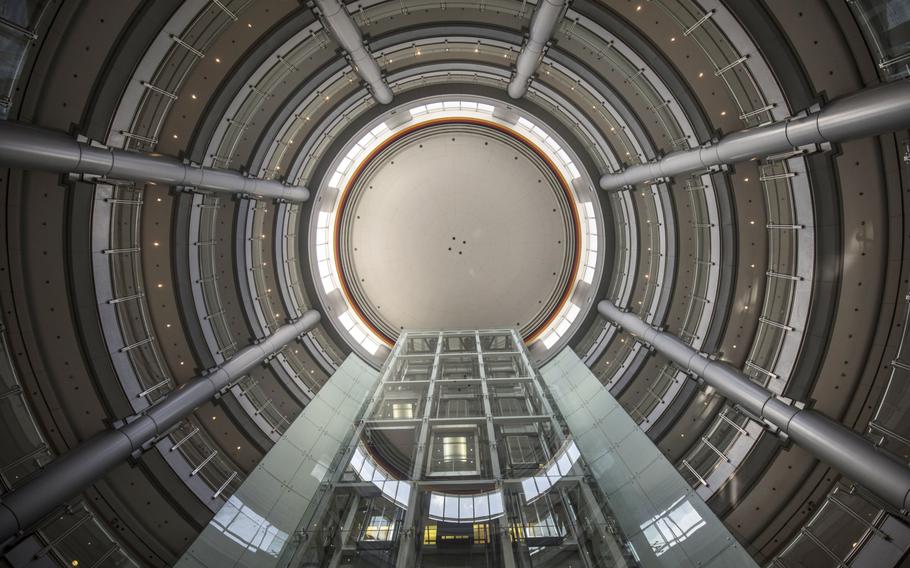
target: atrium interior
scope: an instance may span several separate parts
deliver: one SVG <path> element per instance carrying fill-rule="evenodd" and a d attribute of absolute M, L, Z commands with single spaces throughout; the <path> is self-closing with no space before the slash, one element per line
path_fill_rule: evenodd
<path fill-rule="evenodd" d="M 910 348 L 903 345 L 910 319 L 910 0 L 0 0 L 0 567 L 561 568 L 887 568 L 910 565 Z"/>

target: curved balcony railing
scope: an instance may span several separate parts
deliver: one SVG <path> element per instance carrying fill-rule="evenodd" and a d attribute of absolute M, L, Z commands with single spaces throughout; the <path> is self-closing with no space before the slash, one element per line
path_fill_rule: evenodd
<path fill-rule="evenodd" d="M 859 486 L 842 479 L 827 495 L 825 501 L 812 518 L 770 564 L 768 568 L 786 568 L 813 565 L 849 566 L 868 544 L 880 554 L 882 546 L 887 547 L 887 543 L 899 541 L 889 533 L 898 528 L 906 535 L 905 517 Z M 910 353 L 908 346 L 910 339 L 910 294 L 906 294 L 903 320 L 895 326 L 901 330 L 894 357 L 886 367 L 890 369 L 887 382 L 872 418 L 864 433 L 866 437 L 899 460 L 906 462 L 910 459 Z M 910 170 L 910 160 L 904 160 L 902 174 Z M 903 144 L 910 156 L 910 144 L 905 140 Z"/>
<path fill-rule="evenodd" d="M 124 148 L 142 151 L 154 151 L 157 146 L 161 129 L 184 82 L 197 63 L 204 57 L 208 48 L 228 26 L 236 22 L 240 14 L 253 0 L 220 0 L 208 3 L 204 9 L 198 13 L 179 35 L 171 35 L 173 43 L 149 81 L 142 83 L 145 88 L 137 107 L 128 131 L 119 132 L 125 139 Z"/>
<path fill-rule="evenodd" d="M 694 42 L 703 52 L 713 70 L 714 75 L 723 81 L 739 112 L 740 119 L 749 127 L 765 124 L 775 120 L 771 112 L 775 106 L 766 103 L 766 98 L 746 65 L 749 56 L 738 52 L 721 29 L 712 19 L 715 13 L 713 10 L 705 11 L 695 0 L 651 0 L 677 22 L 683 35 Z"/>
<path fill-rule="evenodd" d="M 895 358 L 890 363 L 891 370 L 887 385 L 874 415 L 868 424 L 867 435 L 881 447 L 906 460 L 910 459 L 910 387 L 910 346 L 908 346 L 908 336 L 910 332 L 907 328 L 910 323 L 910 294 L 904 297 L 908 303 L 902 327 L 903 331 Z"/>
<path fill-rule="evenodd" d="M 499 16 L 507 16 L 513 19 L 514 25 L 520 29 L 528 25 L 534 9 L 534 3 L 517 0 L 483 0 L 479 1 L 463 0 L 358 0 L 348 5 L 350 13 L 361 28 L 369 32 L 374 28 L 389 22 L 395 18 L 417 12 L 424 12 L 432 10 L 457 10 L 460 16 L 470 12 L 474 18 L 481 19 Z"/>
<path fill-rule="evenodd" d="M 141 225 L 143 205 L 143 191 L 131 185 L 102 185 L 98 190 L 110 206 L 110 218 L 108 246 L 101 251 L 107 257 L 111 288 L 107 304 L 112 305 L 118 321 L 123 344 L 118 351 L 119 356 L 125 355 L 141 389 L 136 398 L 141 399 L 140 406 L 152 405 L 174 387 L 153 331 L 146 298 L 141 251 Z"/>
<path fill-rule="evenodd" d="M 759 181 L 764 191 L 769 253 L 764 297 L 761 305 L 757 331 L 743 370 L 757 382 L 777 393 L 784 392 L 789 374 L 795 363 L 802 336 L 802 325 L 807 320 L 815 238 L 806 227 L 812 225 L 811 202 L 796 197 L 796 187 L 810 194 L 802 154 L 794 153 L 763 159 L 759 165 Z M 683 38 L 695 41 L 718 78 L 722 79 L 745 127 L 753 127 L 771 122 L 787 111 L 768 101 L 780 98 L 766 94 L 768 89 L 777 89 L 776 85 L 759 86 L 752 71 L 752 65 L 760 62 L 737 49 L 714 20 L 719 15 L 713 10 L 705 10 L 694 0 L 652 0 L 679 24 Z M 678 465 L 681 472 L 704 497 L 709 496 L 730 476 L 762 432 L 757 423 L 744 417 L 736 407 L 726 404 L 700 439 Z M 690 342 L 695 321 L 689 313 L 680 336 Z M 704 284 L 696 274 L 695 286 L 704 288 Z M 703 240 L 695 246 L 701 251 Z M 799 251 L 813 251 L 810 255 Z"/>
<path fill-rule="evenodd" d="M 299 71 L 313 55 L 328 48 L 332 41 L 319 22 L 315 22 L 297 34 L 301 41 L 290 47 L 282 47 L 283 53 L 278 55 L 271 66 L 257 71 L 248 85 L 244 95 L 234 102 L 226 114 L 224 130 L 216 135 L 217 144 L 212 156 L 214 164 L 220 167 L 229 168 L 236 165 L 234 162 L 238 157 L 235 152 L 242 137 L 266 101 L 274 96 L 288 78 Z M 283 172 L 274 166 L 267 171 L 270 178 L 279 177 Z"/>
<path fill-rule="evenodd" d="M 135 411 L 141 411 L 154 404 L 175 387 L 151 323 L 146 294 L 146 280 L 143 270 L 141 245 L 143 190 L 132 185 L 97 184 L 95 226 L 99 227 L 106 217 L 109 223 L 106 242 L 95 241 L 95 282 L 101 311 L 112 311 L 118 324 L 118 330 L 108 326 L 104 330 L 118 377 Z M 156 446 L 177 474 L 210 507 L 217 508 L 235 486 L 226 485 L 237 476 L 236 469 L 218 453 L 216 444 L 201 430 L 195 418 L 189 417 L 165 440 Z M 181 443 L 180 431 L 197 431 L 191 444 Z M 178 455 L 182 461 L 174 461 Z"/>
<path fill-rule="evenodd" d="M 711 175 L 697 175 L 688 179 L 683 187 L 688 196 L 692 218 L 690 223 L 692 228 L 693 239 L 691 256 L 692 280 L 687 308 L 679 333 L 680 338 L 696 347 L 702 346 L 713 313 L 719 277 L 720 251 L 719 213 Z"/>
<path fill-rule="evenodd" d="M 556 34 L 557 41 L 569 52 L 582 54 L 590 52 L 595 56 L 587 63 L 604 74 L 608 71 L 620 73 L 640 98 L 644 106 L 643 111 L 653 115 L 662 132 L 660 136 L 654 136 L 655 142 L 661 150 L 668 152 L 690 148 L 695 142 L 691 132 L 685 133 L 681 125 L 685 120 L 675 99 L 644 61 L 620 42 L 614 41 L 612 34 L 592 21 L 570 9 Z M 626 165 L 638 164 L 638 160 L 629 160 Z M 626 97 L 630 103 L 635 102 L 635 97 Z"/>
<path fill-rule="evenodd" d="M 847 0 L 862 31 L 867 44 L 875 59 L 881 76 L 889 82 L 910 76 L 910 35 L 907 31 L 907 23 L 910 18 L 905 0 Z"/>
<path fill-rule="evenodd" d="M 37 533 L 45 545 L 33 555 L 33 559 L 53 558 L 59 566 L 69 566 L 140 567 L 138 563 L 132 559 L 99 520 L 85 501 L 80 500 L 38 527 Z"/>
<path fill-rule="evenodd" d="M 38 0 L 30 2 L 21 2 L 6 6 L 4 11 L 5 17 L 0 17 L 0 45 L 2 45 L 2 56 L 0 56 L 0 120 L 7 119 L 17 83 L 29 52 L 39 41 L 37 29 L 48 9 L 50 3 L 45 0 Z"/>
<path fill-rule="evenodd" d="M 54 455 L 36 423 L 29 407 L 16 371 L 7 339 L 6 329 L 0 323 L 0 401 L 0 415 L 3 419 L 5 435 L 10 443 L 0 446 L 0 480 L 5 491 L 16 487 L 31 474 L 40 469 L 53 459 Z"/>
<path fill-rule="evenodd" d="M 291 205 L 297 209 L 298 205 L 258 203 L 253 208 L 248 237 L 251 270 L 249 279 L 252 289 L 253 300 L 257 307 L 256 311 L 266 332 L 270 334 L 283 324 L 281 320 L 286 304 L 279 282 L 283 279 L 298 278 L 301 273 L 287 271 L 287 255 L 292 250 L 296 259 L 296 242 L 290 246 L 281 246 L 282 242 L 290 239 L 286 236 L 297 231 L 296 225 L 288 225 L 284 222 L 285 209 Z M 298 345 L 288 345 L 280 351 L 276 362 L 308 396 L 312 396 L 323 384 L 322 376 L 316 378 L 312 363 L 306 362 L 300 355 Z M 328 357 L 336 367 L 343 359 L 334 349 Z M 297 416 L 288 416 L 280 423 L 287 425 Z M 287 312 L 290 317 L 299 317 L 299 313 Z"/>
<path fill-rule="evenodd" d="M 222 198 L 216 195 L 196 193 L 193 197 L 190 228 L 195 228 L 196 233 L 190 235 L 191 251 L 191 270 L 196 308 L 212 357 L 219 363 L 228 359 L 242 347 L 232 333 L 221 297 L 219 278 L 222 273 L 217 251 L 226 246 L 219 231 L 219 212 L 223 209 Z M 230 391 L 256 424 L 274 441 L 282 435 L 293 418 L 284 415 L 275 407 L 256 378 L 246 375 L 231 387 Z"/>
<path fill-rule="evenodd" d="M 839 485 L 835 486 L 794 539 L 768 563 L 768 568 L 796 568 L 804 566 L 828 566 L 842 568 L 850 566 L 866 545 L 877 539 L 879 561 L 885 562 L 880 550 L 884 543 L 892 541 L 891 529 L 887 523 L 889 515 L 854 487 Z"/>
<path fill-rule="evenodd" d="M 279 285 L 288 288 L 281 294 L 285 302 L 287 312 L 294 317 L 299 317 L 308 309 L 312 309 L 312 303 L 307 296 L 299 279 L 303 271 L 299 256 L 298 233 L 301 221 L 300 217 L 301 209 L 300 204 L 282 204 L 283 220 L 283 230 L 276 229 L 276 245 L 280 250 L 275 257 L 282 259 L 283 277 L 279 276 Z M 312 348 L 319 352 L 313 355 L 325 363 L 326 371 L 331 372 L 341 364 L 345 357 L 335 346 L 334 342 L 325 335 L 321 328 L 317 326 L 307 334 L 313 339 Z M 311 368 L 310 374 L 315 374 Z"/>
<path fill-rule="evenodd" d="M 11 356 L 5 328 L 0 324 L 0 416 L 3 420 L 3 429 L 7 442 L 0 446 L 0 495 L 17 487 L 55 458 L 36 422 L 26 399 Z M 62 566 L 74 566 L 80 563 L 89 566 L 99 566 L 108 561 L 116 566 L 138 566 L 95 516 L 81 496 L 66 509 L 38 527 L 36 533 L 43 546 L 34 554 L 32 559 L 53 558 Z"/>

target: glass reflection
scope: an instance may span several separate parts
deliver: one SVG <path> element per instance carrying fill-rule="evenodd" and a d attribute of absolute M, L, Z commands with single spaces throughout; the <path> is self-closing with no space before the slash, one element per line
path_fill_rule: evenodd
<path fill-rule="evenodd" d="M 246 505 L 235 495 L 228 500 L 211 521 L 211 525 L 230 539 L 252 552 L 261 551 L 273 557 L 278 557 L 289 535 L 285 532 L 280 530 L 259 514 Z"/>
<path fill-rule="evenodd" d="M 659 557 L 672 547 L 684 541 L 698 530 L 707 524 L 695 509 L 688 499 L 681 497 L 667 509 L 641 525 L 642 530 L 656 556 Z"/>

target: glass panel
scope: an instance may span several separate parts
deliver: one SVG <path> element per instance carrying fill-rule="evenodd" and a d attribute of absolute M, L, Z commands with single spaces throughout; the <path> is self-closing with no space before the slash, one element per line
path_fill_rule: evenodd
<path fill-rule="evenodd" d="M 575 419 L 582 411 L 568 416 L 567 421 L 573 432 L 578 427 L 589 425 L 588 433 L 575 439 L 580 455 L 593 459 L 592 472 L 600 488 L 606 495 L 620 525 L 635 545 L 635 549 L 645 566 L 671 566 L 706 565 L 719 554 L 738 554 L 737 566 L 757 566 L 742 547 L 733 546 L 736 541 L 726 528 L 632 419 L 601 386 L 601 393 L 584 402 L 585 416 Z M 554 400 L 561 410 L 570 393 L 601 383 L 570 349 L 566 349 L 541 370 L 545 383 L 571 385 L 569 392 L 564 392 Z M 564 453 L 575 453 L 573 446 L 568 445 Z M 551 479 L 538 477 L 537 486 L 541 489 L 541 481 Z"/>
<path fill-rule="evenodd" d="M 908 64 L 910 60 L 910 5 L 904 0 L 852 0 L 847 4 L 852 7 L 862 28 L 867 42 L 878 59 L 879 66 L 886 77 L 892 80 L 907 76 L 910 71 Z"/>

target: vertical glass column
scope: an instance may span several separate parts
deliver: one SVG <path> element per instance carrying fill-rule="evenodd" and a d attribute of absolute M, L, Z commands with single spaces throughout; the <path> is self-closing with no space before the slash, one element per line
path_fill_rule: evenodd
<path fill-rule="evenodd" d="M 637 560 L 645 567 L 757 567 L 755 563 L 724 525 L 574 352 L 567 348 L 541 370 L 543 379 L 575 440 L 578 450 L 587 460 L 598 486 L 609 502 L 621 529 L 629 538 Z"/>
<path fill-rule="evenodd" d="M 334 473 L 347 462 L 341 462 L 342 453 L 358 430 L 358 423 L 366 402 L 374 391 L 379 372 L 352 354 L 342 364 L 277 442 L 208 524 L 176 565 L 180 568 L 210 567 L 221 568 L 234 566 L 253 567 L 287 566 L 302 544 L 310 542 L 321 536 L 320 531 L 311 529 L 313 516 L 322 513 L 320 506 L 327 488 L 331 488 Z"/>
<path fill-rule="evenodd" d="M 286 566 L 398 566 L 556 567 L 575 566 L 582 568 L 637 565 L 598 487 L 585 481 L 591 478 L 574 441 L 565 434 L 517 332 L 507 329 L 403 333 L 381 372 L 380 380 L 345 454 L 345 465 L 323 496 L 309 527 L 302 531 L 310 536 Z"/>

